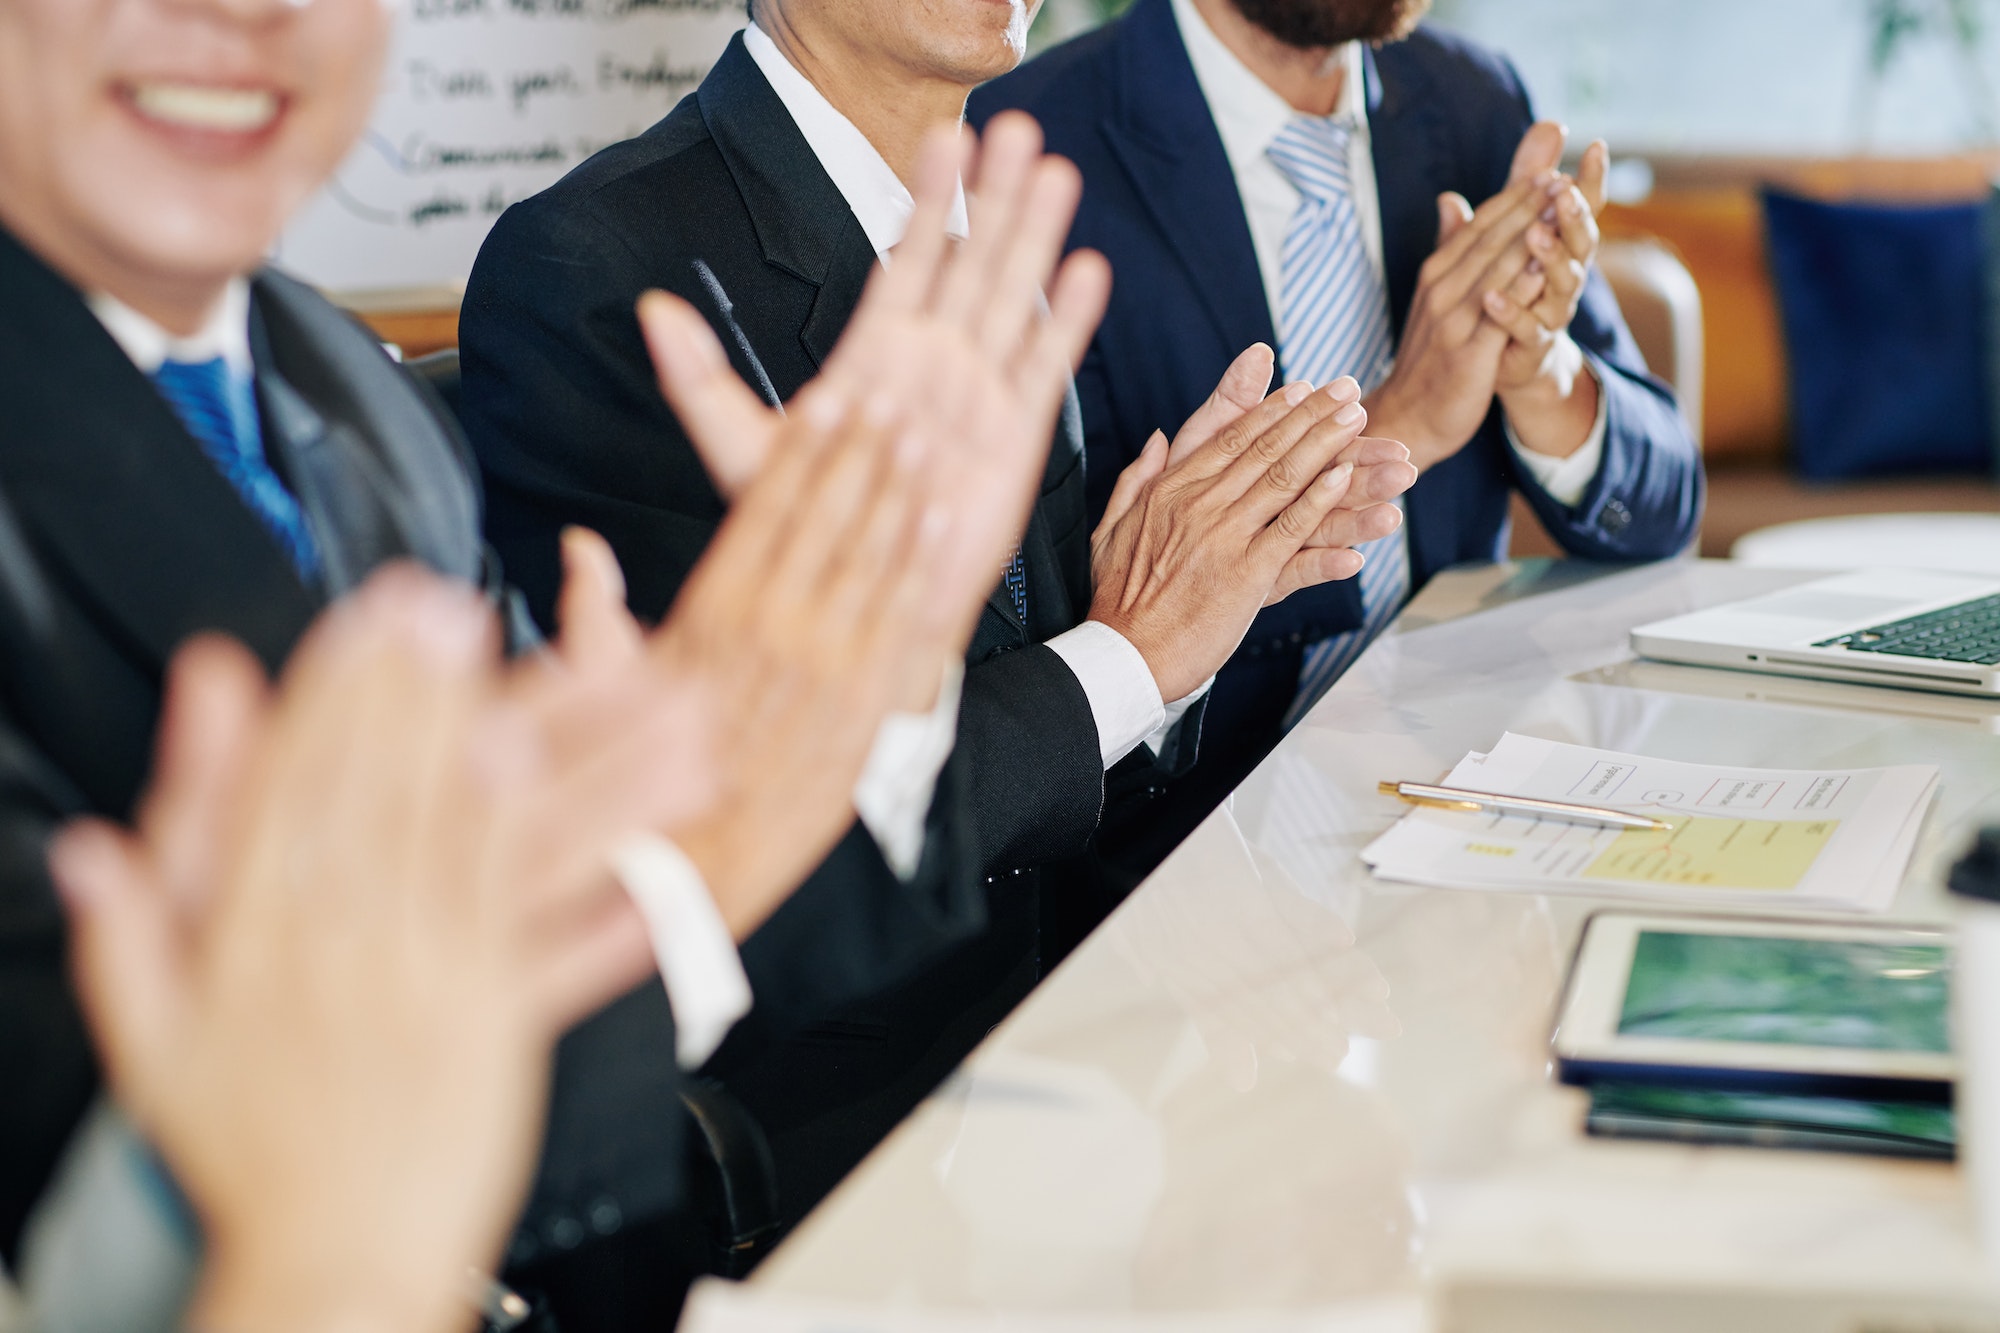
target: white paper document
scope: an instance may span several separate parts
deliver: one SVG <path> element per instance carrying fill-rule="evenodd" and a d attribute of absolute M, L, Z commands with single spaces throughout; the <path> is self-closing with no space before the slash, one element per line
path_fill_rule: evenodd
<path fill-rule="evenodd" d="M 1467 754 L 1442 785 L 1484 793 L 1532 797 L 1644 814 L 1673 824 L 1670 832 L 1621 829 L 1519 814 L 1417 807 L 1362 852 L 1363 860 L 1385 879 L 1439 886 L 1773 906 L 1791 905 L 1885 912 L 1895 897 L 1939 777 L 1935 766 L 1824 770 L 1782 770 L 1700 765 L 1588 748 L 1508 733 L 1489 754 Z"/>

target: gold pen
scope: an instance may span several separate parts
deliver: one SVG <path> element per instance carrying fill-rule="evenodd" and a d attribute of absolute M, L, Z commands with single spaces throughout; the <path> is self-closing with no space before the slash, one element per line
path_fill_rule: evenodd
<path fill-rule="evenodd" d="M 1647 831 L 1671 831 L 1674 826 L 1669 821 L 1613 809 L 1538 799 L 1479 792 L 1421 783 L 1381 781 L 1377 790 L 1412 804 L 1437 808 L 1533 815 L 1567 821 Z"/>

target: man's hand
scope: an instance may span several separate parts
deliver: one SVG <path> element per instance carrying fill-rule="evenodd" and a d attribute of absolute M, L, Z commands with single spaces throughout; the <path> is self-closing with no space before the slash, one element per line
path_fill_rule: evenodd
<path fill-rule="evenodd" d="M 683 744 L 699 708 L 658 706 L 658 687 L 573 686 L 553 675 L 502 677 L 491 614 L 473 593 L 408 568 L 387 571 L 322 618 L 301 644 L 274 695 L 248 651 L 220 638 L 194 641 L 170 670 L 155 772 L 134 831 L 86 819 L 54 843 L 50 864 L 71 913 L 75 978 L 115 1095 L 191 1196 L 209 1249 L 193 1324 L 213 1329 L 399 1327 L 444 1332 L 463 1322 L 465 1271 L 492 1267 L 525 1189 L 540 1131 L 550 1048 L 559 1030 L 645 976 L 651 957 L 643 923 L 606 872 L 609 850 L 628 833 L 679 817 L 706 796 L 696 748 Z M 594 734 L 603 744 L 581 745 L 549 728 Z"/>
<path fill-rule="evenodd" d="M 1599 139 L 1586 149 L 1575 182 L 1560 177 L 1549 185 L 1550 202 L 1526 235 L 1535 273 L 1544 279 L 1539 294 L 1517 282 L 1515 291 L 1489 291 L 1484 297 L 1487 318 L 1508 333 L 1509 341 L 1499 363 L 1495 389 L 1518 437 L 1529 447 L 1551 456 L 1566 456 L 1585 443 L 1596 415 L 1599 387 L 1587 372 L 1583 355 L 1568 333 L 1600 242 L 1596 215 L 1603 209 L 1609 161 L 1607 145 Z"/>
<path fill-rule="evenodd" d="M 1395 440 L 1361 437 L 1339 455 L 1336 462 L 1353 464 L 1355 469 L 1348 490 L 1286 566 L 1264 603 L 1271 606 L 1303 588 L 1351 576 L 1360 566 L 1346 555 L 1354 546 L 1392 534 L 1401 523 L 1401 514 L 1392 501 L 1414 483 L 1416 472 L 1409 464 L 1409 450 Z M 1182 461 L 1263 401 L 1276 364 L 1271 348 L 1259 342 L 1240 354 L 1225 372 L 1215 391 L 1175 434 L 1164 460 L 1168 466 Z"/>
<path fill-rule="evenodd" d="M 936 650 L 940 619 L 959 620 L 962 607 L 936 603 L 937 567 L 951 545 L 946 513 L 929 502 L 921 440 L 879 400 L 851 409 L 828 387 L 795 400 L 768 464 L 738 500 L 646 652 L 670 674 L 699 682 L 710 705 L 722 789 L 711 811 L 667 830 L 700 870 L 735 938 L 744 940 L 823 859 L 853 821 L 852 792 L 883 716 L 917 684 L 935 696 L 942 664 Z"/>
<path fill-rule="evenodd" d="M 1344 378 L 1319 391 L 1297 383 L 1266 399 L 1174 462 L 1165 436 L 1157 434 L 1120 478 L 1093 538 L 1094 594 L 1090 617 L 1120 632 L 1140 651 L 1165 701 L 1183 698 L 1221 667 L 1303 546 L 1350 490 L 1356 465 L 1335 460 L 1358 441 L 1367 416 L 1353 380 Z M 1361 556 L 1341 548 L 1320 554 L 1320 571 L 1338 579 L 1359 571 Z"/>
<path fill-rule="evenodd" d="M 1556 170 L 1563 144 L 1562 127 L 1544 121 L 1531 127 L 1518 148 L 1508 186 L 1475 210 L 1456 192 L 1439 196 L 1439 245 L 1423 266 L 1390 377 L 1368 399 L 1376 430 L 1408 444 L 1417 467 L 1424 470 L 1457 453 L 1484 422 L 1497 389 L 1501 360 L 1510 346 L 1508 334 L 1488 317 L 1489 293 L 1505 293 L 1525 307 L 1541 300 L 1548 283 L 1528 239 L 1564 182 Z"/>

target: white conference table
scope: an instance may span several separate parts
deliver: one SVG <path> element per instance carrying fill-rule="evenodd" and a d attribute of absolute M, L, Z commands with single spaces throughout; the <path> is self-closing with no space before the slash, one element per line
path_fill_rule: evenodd
<path fill-rule="evenodd" d="M 1170 1312 L 1315 1309 L 1424 1293 L 1447 1329 L 1853 1329 L 1856 1308 L 1882 1316 L 1872 1327 L 1999 1327 L 2000 1304 L 1983 1275 L 1955 1168 L 1840 1155 L 1595 1140 L 1582 1134 L 1583 1095 L 1552 1080 L 1547 1045 L 1552 1009 L 1583 918 L 1602 900 L 1420 889 L 1375 881 L 1356 856 L 1401 810 L 1374 790 L 1379 778 L 1431 779 L 1508 731 L 1699 762 L 1805 767 L 1929 762 L 1944 781 L 1895 909 L 1899 919 L 1948 918 L 1941 877 L 1976 823 L 2000 820 L 2000 704 L 1633 661 L 1625 637 L 1630 625 L 1802 581 L 1802 572 L 1689 560 L 1625 571 L 1547 563 L 1451 573 L 1435 583 L 1243 786 L 888 1139 L 754 1276 L 772 1294 L 952 1311 Z"/>

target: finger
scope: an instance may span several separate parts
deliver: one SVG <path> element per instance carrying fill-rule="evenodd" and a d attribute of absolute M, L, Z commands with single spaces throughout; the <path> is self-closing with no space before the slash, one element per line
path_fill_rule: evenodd
<path fill-rule="evenodd" d="M 1342 406 L 1329 391 L 1314 391 L 1310 385 L 1298 382 L 1286 386 L 1237 419 L 1177 463 L 1170 460 L 1168 476 L 1197 481 L 1232 473 L 1217 496 L 1226 504 L 1243 494 L 1268 465 L 1320 421 Z"/>
<path fill-rule="evenodd" d="M 1041 132 L 1030 116 L 1020 113 L 996 118 L 987 128 L 979 146 L 977 175 L 968 192 L 968 208 L 975 214 L 969 236 L 959 244 L 945 265 L 932 312 L 954 326 L 970 330 L 979 324 L 981 303 L 992 296 L 1019 219 L 1041 151 Z"/>
<path fill-rule="evenodd" d="M 828 635 L 837 635 L 859 625 L 882 608 L 885 593 L 900 572 L 909 571 L 919 505 L 913 462 L 908 455 L 887 449 L 881 442 L 863 441 L 861 447 L 888 464 L 871 469 L 866 482 L 868 492 L 852 526 L 837 548 L 835 564 L 815 595 L 815 605 Z M 991 590 L 992 578 L 980 577 L 979 586 Z M 996 567 L 983 572 L 998 577 Z"/>
<path fill-rule="evenodd" d="M 1270 446 L 1263 439 L 1238 463 L 1238 475 L 1263 461 L 1265 465 L 1233 503 L 1240 513 L 1261 526 L 1287 513 L 1335 463 L 1336 456 L 1359 436 L 1368 418 L 1353 380 L 1344 378 L 1317 395 L 1338 404 L 1333 413 L 1316 421 L 1288 447 Z M 1281 431 L 1273 431 L 1266 440 L 1279 438 Z M 1347 471 L 1350 476 L 1353 464 L 1338 464 Z M 1311 531 L 1310 526 L 1300 534 L 1301 540 Z"/>
<path fill-rule="evenodd" d="M 903 238 L 893 249 L 893 261 L 872 274 L 850 329 L 867 329 L 871 322 L 920 310 L 931 300 L 951 250 L 947 229 L 966 173 L 978 147 L 976 135 L 953 126 L 928 130 L 920 146 L 915 173 L 914 210 Z"/>
<path fill-rule="evenodd" d="M 1319 475 L 1253 540 L 1252 558 L 1269 565 L 1274 579 L 1345 495 L 1352 480 L 1352 464 L 1340 464 Z"/>
<path fill-rule="evenodd" d="M 1515 184 L 1555 170 L 1560 164 L 1567 138 L 1567 129 L 1558 122 L 1538 121 L 1529 127 L 1518 144 L 1510 169 L 1509 184 Z"/>
<path fill-rule="evenodd" d="M 1109 262 L 1093 251 L 1079 251 L 1066 259 L 1059 270 L 1051 293 L 1049 317 L 1038 322 L 1025 350 L 1012 367 L 1010 380 L 1021 404 L 1025 421 L 1041 424 L 1032 433 L 1037 439 L 1051 434 L 1057 409 L 1104 315 L 1110 297 L 1112 276 Z"/>
<path fill-rule="evenodd" d="M 1098 526 L 1100 532 L 1110 530 L 1123 518 L 1147 485 L 1165 469 L 1169 450 L 1164 432 L 1156 430 L 1143 447 L 1139 456 L 1121 472 Z"/>
<path fill-rule="evenodd" d="M 1554 334 L 1538 320 L 1533 312 L 1519 305 L 1501 291 L 1486 292 L 1483 305 L 1487 318 L 1500 327 L 1514 343 L 1529 351 L 1539 353 L 1552 341 Z"/>
<path fill-rule="evenodd" d="M 1579 167 L 1577 182 L 1592 215 L 1600 214 L 1607 203 L 1608 173 L 1610 164 L 1608 145 L 1603 139 L 1593 141 L 1586 149 Z"/>
<path fill-rule="evenodd" d="M 1378 502 L 1350 508 L 1346 505 L 1353 500 L 1354 486 L 1350 485 L 1349 495 L 1343 503 L 1328 514 L 1305 545 L 1314 548 L 1336 549 L 1358 547 L 1391 535 L 1401 527 L 1402 511 L 1394 503 Z"/>
<path fill-rule="evenodd" d="M 1266 401 L 1276 362 L 1275 352 L 1261 341 L 1246 349 L 1234 359 L 1207 400 L 1191 415 L 1175 435 L 1169 461 L 1178 462 L 1208 442 L 1223 430 Z M 1305 385 L 1303 392 L 1310 393 L 1312 385 Z"/>
<path fill-rule="evenodd" d="M 632 659 L 639 651 L 644 637 L 625 600 L 626 587 L 616 555 L 599 533 L 577 526 L 568 526 L 560 533 L 564 578 L 557 605 L 559 636 L 555 649 L 569 666 L 580 671 L 605 671 Z"/>
<path fill-rule="evenodd" d="M 1287 561 L 1266 599 L 1264 606 L 1274 605 L 1301 589 L 1351 578 L 1359 573 L 1365 562 L 1360 553 L 1346 547 L 1322 547 L 1308 545 L 1295 552 Z"/>
<path fill-rule="evenodd" d="M 1533 260 L 1525 239 L 1528 229 L 1535 224 L 1542 197 L 1538 191 L 1529 191 L 1503 212 L 1484 224 L 1477 218 L 1457 239 L 1473 238 L 1454 265 L 1436 281 L 1430 299 L 1436 312 L 1461 307 L 1486 290 L 1509 284 Z"/>
<path fill-rule="evenodd" d="M 1442 250 L 1472 220 L 1473 210 L 1469 202 L 1461 195 L 1453 191 L 1440 194 L 1437 201 L 1439 220 L 1435 249 Z"/>
<path fill-rule="evenodd" d="M 152 1070 L 173 1059 L 184 997 L 173 909 L 161 885 L 147 874 L 143 849 L 120 830 L 103 821 L 85 820 L 68 825 L 49 846 L 49 867 L 69 915 L 71 968 L 80 1000 L 113 1083 L 143 1121 Z"/>
<path fill-rule="evenodd" d="M 1600 240 L 1600 228 L 1583 192 L 1579 187 L 1570 186 L 1564 189 L 1555 199 L 1558 234 L 1568 256 L 1586 265 L 1594 259 Z"/>
<path fill-rule="evenodd" d="M 1054 271 L 1081 196 L 1082 180 L 1075 167 L 1062 158 L 1046 157 L 1035 164 L 1024 198 L 1003 246 L 992 291 L 980 302 L 979 344 L 995 357 L 1011 358 L 1021 346 L 1025 330 L 1041 318 L 1042 293 Z"/>
<path fill-rule="evenodd" d="M 774 551 L 766 595 L 795 602 L 803 615 L 818 611 L 844 578 L 853 580 L 851 566 L 856 559 L 872 559 L 876 549 L 865 545 L 885 518 L 884 510 L 900 515 L 907 509 L 907 474 L 919 461 L 910 447 L 914 441 L 894 403 L 877 396 L 848 417 L 827 451 L 825 464 L 801 499 L 801 506 Z"/>
<path fill-rule="evenodd" d="M 537 997 L 536 1010 L 550 1035 L 557 1034 L 645 982 L 656 966 L 646 921 L 628 895 L 619 890 L 606 897 L 600 910 L 546 943 L 532 960 L 529 983 Z"/>
<path fill-rule="evenodd" d="M 191 639 L 175 655 L 167 671 L 153 773 L 136 823 L 169 900 L 183 915 L 197 910 L 207 898 L 221 870 L 222 850 L 247 780 L 252 747 L 264 725 L 270 705 L 269 687 L 259 662 L 240 643 L 214 634 Z"/>
<path fill-rule="evenodd" d="M 1516 239 L 1546 202 L 1546 180 L 1537 179 L 1510 186 L 1478 206 L 1437 248 L 1422 268 L 1422 279 L 1434 286 L 1467 263 L 1475 247 L 1497 236 L 1493 244 L 1504 245 Z M 1490 257 L 1475 261 L 1480 267 L 1490 261 Z"/>
<path fill-rule="evenodd" d="M 763 467 L 774 439 L 780 415 L 760 399 L 734 371 L 708 322 L 687 302 L 666 292 L 650 291 L 640 297 L 636 312 L 663 396 L 688 435 L 722 496 L 735 497 Z"/>

